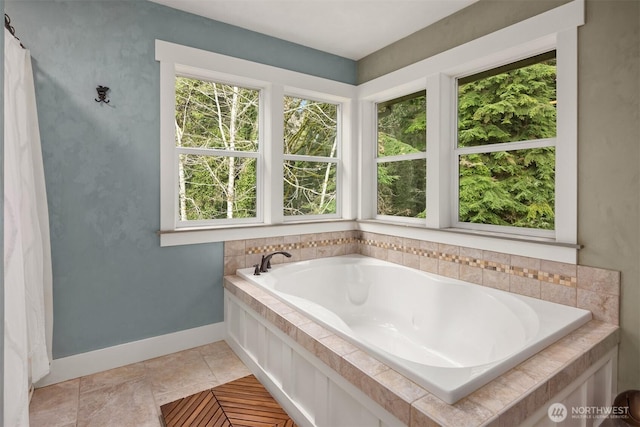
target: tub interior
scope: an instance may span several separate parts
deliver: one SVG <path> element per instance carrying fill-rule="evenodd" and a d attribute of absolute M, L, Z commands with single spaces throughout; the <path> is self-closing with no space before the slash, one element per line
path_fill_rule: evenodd
<path fill-rule="evenodd" d="M 329 311 L 325 316 L 335 315 L 340 319 L 333 319 L 344 331 L 399 357 L 416 363 L 441 367 L 471 367 L 494 363 L 519 350 L 535 335 L 539 328 L 539 321 L 531 307 L 508 295 L 492 295 L 480 290 L 435 280 L 424 286 L 415 286 L 411 280 L 417 279 L 411 274 L 403 274 L 392 266 L 377 266 L 359 265 L 355 262 L 343 269 L 344 277 L 333 277 L 340 274 L 333 266 L 308 267 L 277 276 L 273 289 L 285 295 L 305 300 L 296 302 L 320 314 L 323 308 Z M 492 331 L 492 338 L 487 340 L 487 331 Z M 322 280 L 308 280 L 317 276 Z M 310 301 L 318 306 L 311 308 Z"/>

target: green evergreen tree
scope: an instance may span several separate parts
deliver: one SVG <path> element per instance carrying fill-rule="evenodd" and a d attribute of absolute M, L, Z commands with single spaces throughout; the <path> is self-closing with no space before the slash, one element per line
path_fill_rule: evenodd
<path fill-rule="evenodd" d="M 422 152 L 426 151 L 426 96 L 423 92 L 378 105 L 378 154 L 379 158 Z M 426 213 L 426 161 L 422 159 L 378 163 L 377 170 L 378 183 L 377 190 L 377 213 L 381 215 L 388 215 L 410 217 L 424 217 Z"/>
<path fill-rule="evenodd" d="M 459 207 L 459 221 L 543 229 L 554 229 L 555 179 L 555 151 L 553 147 L 545 147 L 464 155 L 460 156 Z M 556 69 L 555 58 L 459 85 L 458 112 L 458 146 L 464 147 L 549 138 L 556 137 L 556 87 L 555 83 Z"/>

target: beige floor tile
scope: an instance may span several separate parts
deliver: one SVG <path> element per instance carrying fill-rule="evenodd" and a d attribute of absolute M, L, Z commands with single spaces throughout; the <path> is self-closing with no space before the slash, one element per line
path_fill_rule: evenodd
<path fill-rule="evenodd" d="M 217 379 L 221 384 L 243 377 L 251 373 L 244 363 L 232 352 L 227 354 L 222 354 L 210 356 L 205 356 L 204 359 Z"/>
<path fill-rule="evenodd" d="M 50 427 L 64 427 L 68 425 L 75 425 L 78 411 L 79 379 L 72 380 L 52 385 L 35 390 L 30 406 L 30 426 L 33 427 L 45 426 Z"/>
<path fill-rule="evenodd" d="M 223 340 L 211 344 L 126 366 L 42 388 L 36 390 L 30 406 L 31 427 L 84 427 L 95 426 L 106 427 L 113 426 L 124 427 L 133 426 L 137 427 L 160 426 L 159 415 L 159 407 L 164 404 L 193 394 L 250 374 L 251 373 Z"/>
<path fill-rule="evenodd" d="M 124 366 L 95 374 L 83 377 L 80 380 L 80 394 L 85 393 L 99 389 L 116 385 L 133 380 L 143 378 L 146 372 L 144 362 Z"/>
<path fill-rule="evenodd" d="M 216 378 L 212 372 L 197 348 L 154 359 L 145 362 L 147 379 L 151 385 L 153 392 L 156 396 L 167 393 L 173 390 L 186 388 L 196 384 L 216 382 Z"/>
<path fill-rule="evenodd" d="M 225 341 L 220 341 L 199 347 L 197 348 L 202 356 L 210 356 L 224 354 L 234 354 L 233 351 Z"/>
<path fill-rule="evenodd" d="M 148 427 L 156 427 L 160 426 L 159 414 L 149 385 L 145 379 L 138 379 L 114 385 L 103 387 L 80 395 L 77 427 L 120 427 L 125 426 Z"/>

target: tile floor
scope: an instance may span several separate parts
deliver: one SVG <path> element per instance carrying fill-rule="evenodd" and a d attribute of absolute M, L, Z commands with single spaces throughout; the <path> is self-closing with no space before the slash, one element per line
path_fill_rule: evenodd
<path fill-rule="evenodd" d="M 30 427 L 112 426 L 116 427 L 161 427 L 159 407 L 169 402 L 250 374 L 250 372 L 224 341 L 214 343 L 176 353 L 37 389 L 34 394 L 30 406 Z"/>

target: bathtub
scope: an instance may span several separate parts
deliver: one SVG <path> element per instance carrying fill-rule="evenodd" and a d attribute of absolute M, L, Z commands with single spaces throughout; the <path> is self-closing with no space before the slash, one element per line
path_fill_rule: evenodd
<path fill-rule="evenodd" d="M 349 255 L 285 264 L 277 264 L 267 273 L 256 276 L 253 268 L 239 269 L 236 274 L 261 287 L 346 339 L 448 403 L 452 404 L 502 374 L 591 319 L 590 311 L 561 305 L 435 275 L 360 255 Z"/>

